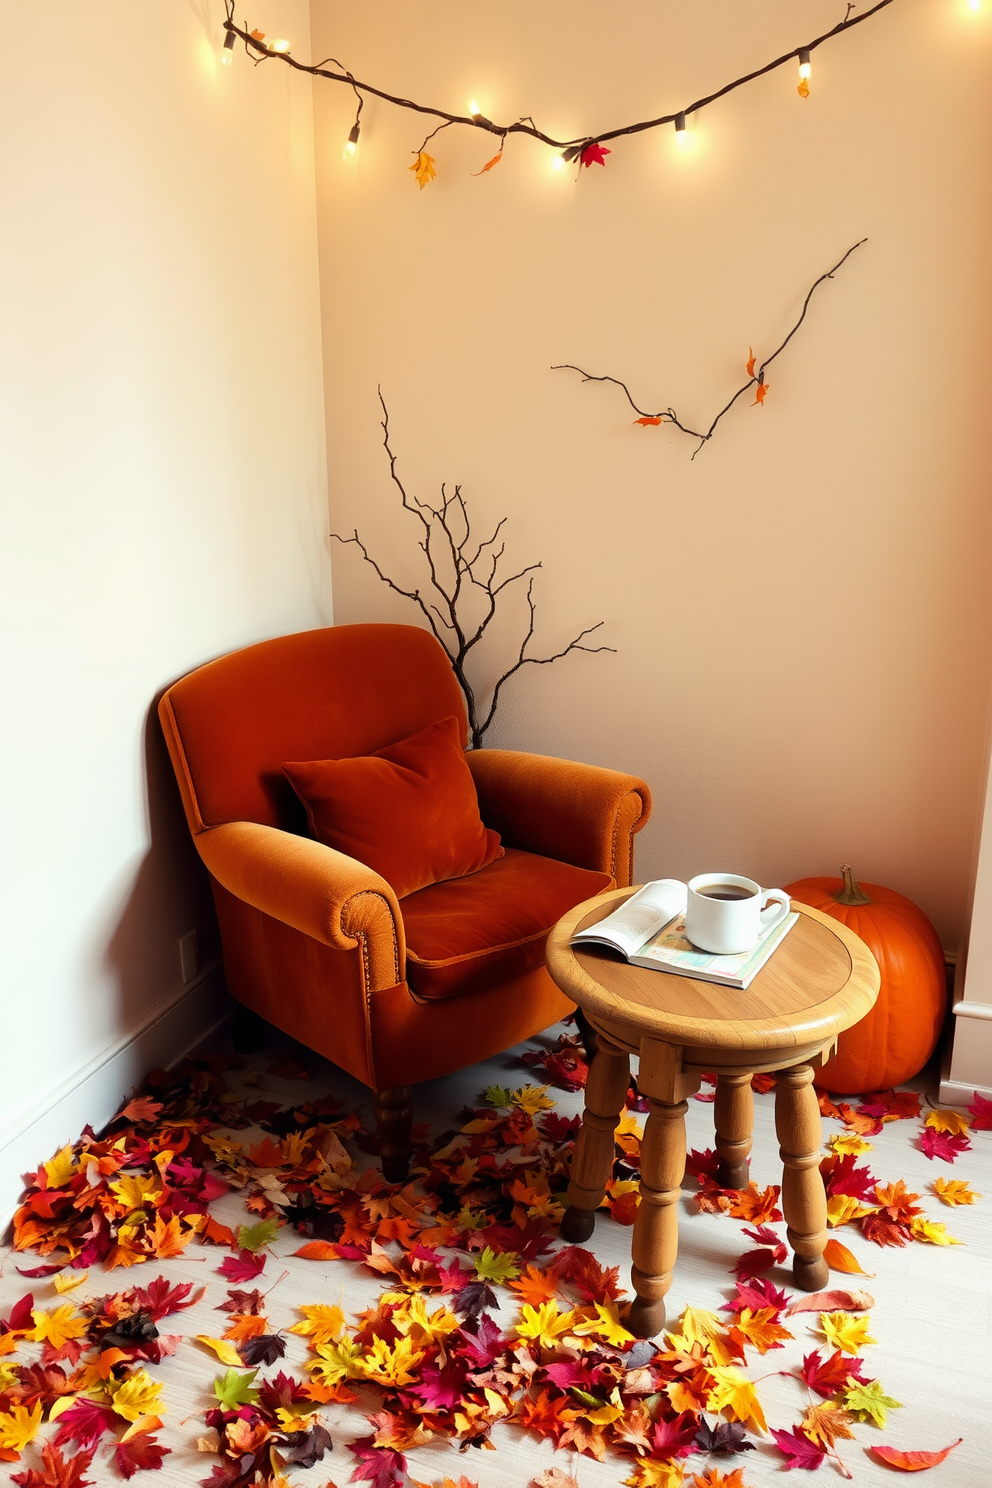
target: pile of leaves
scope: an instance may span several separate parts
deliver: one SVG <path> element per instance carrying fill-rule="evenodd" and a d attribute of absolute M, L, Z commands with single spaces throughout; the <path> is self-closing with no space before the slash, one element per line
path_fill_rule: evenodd
<path fill-rule="evenodd" d="M 564 1449 L 602 1460 L 612 1454 L 632 1488 L 688 1482 L 743 1485 L 739 1467 L 724 1474 L 707 1461 L 747 1453 L 768 1427 L 749 1366 L 794 1338 L 788 1319 L 814 1313 L 823 1342 L 792 1371 L 809 1392 L 802 1418 L 770 1433 L 786 1467 L 818 1468 L 828 1457 L 848 1477 L 838 1449 L 863 1421 L 880 1428 L 898 1404 L 866 1370 L 861 1349 L 871 1344 L 868 1293 L 839 1290 L 793 1300 L 763 1274 L 787 1259 L 776 1187 L 722 1190 L 714 1152 L 692 1153 L 699 1207 L 748 1223 L 725 1318 L 690 1307 L 660 1340 L 636 1341 L 624 1325 L 626 1304 L 616 1268 L 604 1268 L 586 1248 L 556 1246 L 577 1119 L 558 1115 L 546 1086 L 490 1087 L 453 1132 L 419 1131 L 410 1182 L 394 1187 L 358 1156 L 375 1146 L 359 1117 L 331 1099 L 284 1104 L 234 1092 L 221 1061 L 196 1061 L 171 1074 L 156 1073 L 99 1136 L 90 1130 L 34 1173 L 15 1222 L 15 1247 L 58 1259 L 22 1272 L 28 1278 L 51 1276 L 60 1295 L 84 1285 L 89 1266 L 111 1271 L 170 1259 L 194 1242 L 222 1248 L 225 1324 L 197 1340 L 227 1368 L 217 1379 L 196 1446 L 217 1459 L 203 1483 L 213 1488 L 287 1484 L 286 1471 L 314 1466 L 332 1447 L 320 1408 L 335 1401 L 364 1414 L 368 1427 L 351 1444 L 354 1480 L 389 1488 L 407 1483 L 406 1451 L 435 1439 L 490 1450 L 494 1425 L 509 1422 Z M 13 1463 L 50 1421 L 40 1463 L 12 1476 L 24 1488 L 82 1488 L 99 1452 L 125 1477 L 161 1466 L 168 1449 L 155 1439 L 165 1407 L 153 1370 L 180 1341 L 157 1326 L 204 1295 L 160 1277 L 148 1284 L 44 1310 L 27 1294 L 0 1324 L 0 1459 Z M 824 1114 L 843 1123 L 823 1163 L 831 1226 L 854 1225 L 879 1245 L 957 1243 L 921 1211 L 901 1180 L 882 1185 L 859 1160 L 887 1120 L 920 1119 L 922 1150 L 949 1163 L 970 1145 L 969 1130 L 992 1128 L 992 1104 L 976 1097 L 969 1122 L 955 1112 L 921 1111 L 916 1096 L 884 1091 L 851 1108 L 821 1098 Z M 268 1245 L 290 1227 L 302 1262 L 357 1265 L 384 1279 L 376 1304 L 349 1322 L 340 1307 L 314 1302 L 288 1330 L 307 1339 L 306 1377 L 258 1376 L 285 1356 L 285 1336 L 265 1317 L 265 1298 L 249 1286 L 265 1269 Z M 605 1203 L 616 1220 L 631 1225 L 636 1213 L 641 1130 L 632 1089 Z M 567 1036 L 530 1059 L 571 1090 L 585 1081 L 578 1043 Z M 239 1190 L 251 1220 L 234 1231 L 210 1214 L 212 1201 Z M 930 1188 L 943 1204 L 971 1203 L 978 1196 L 962 1181 L 939 1178 Z M 861 1271 L 850 1250 L 831 1239 L 833 1270 Z M 284 1063 L 272 1073 L 302 1074 Z"/>

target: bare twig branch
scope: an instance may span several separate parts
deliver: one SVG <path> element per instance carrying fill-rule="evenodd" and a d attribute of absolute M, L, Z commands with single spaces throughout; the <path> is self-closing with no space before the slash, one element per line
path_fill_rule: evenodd
<path fill-rule="evenodd" d="M 300 72 L 352 87 L 356 93 L 376 97 L 395 106 L 439 119 L 446 125 L 455 125 L 484 130 L 500 137 L 502 147 L 508 135 L 518 133 L 532 137 L 551 147 L 562 150 L 593 143 L 600 143 L 673 124 L 680 114 L 697 113 L 737 89 L 795 60 L 800 51 L 811 52 L 887 8 L 894 0 L 880 0 L 860 14 L 852 14 L 850 4 L 845 18 L 828 31 L 794 48 L 756 69 L 672 112 L 654 118 L 567 140 L 558 139 L 540 130 L 530 116 L 522 116 L 505 127 L 483 117 L 453 113 L 437 107 L 424 105 L 358 80 L 333 57 L 319 64 L 304 64 L 287 52 L 271 52 L 264 42 L 235 22 L 236 0 L 225 0 L 226 17 L 223 28 L 243 40 L 247 53 L 257 62 L 276 60 Z M 327 65 L 330 61 L 340 70 L 335 72 Z"/>
<path fill-rule="evenodd" d="M 613 651 L 613 647 L 583 645 L 583 640 L 602 626 L 602 620 L 584 629 L 559 652 L 546 656 L 528 654 L 535 630 L 536 606 L 533 597 L 534 573 L 543 566 L 538 561 L 499 579 L 499 566 L 505 554 L 505 541 L 496 544 L 507 519 L 501 517 L 489 538 L 473 543 L 470 512 L 458 484 L 450 495 L 442 484 L 440 503 L 436 506 L 408 493 L 398 473 L 396 456 L 391 447 L 388 410 L 380 387 L 379 398 L 382 411 L 383 444 L 389 463 L 390 477 L 400 496 L 402 508 L 420 521 L 422 536 L 417 545 L 424 556 L 428 577 L 428 588 L 406 588 L 386 574 L 355 529 L 351 537 L 332 532 L 331 537 L 345 545 L 355 545 L 382 583 L 420 609 L 431 630 L 448 655 L 466 701 L 472 748 L 479 748 L 496 715 L 497 706 L 505 684 L 525 665 L 548 665 L 574 651 Z M 510 586 L 529 575 L 526 593 L 529 620 L 515 660 L 494 684 L 484 716 L 466 666 L 497 614 L 499 598 Z M 466 608 L 468 597 L 479 600 Z"/>
<path fill-rule="evenodd" d="M 626 383 L 613 376 L 591 374 L 574 364 L 554 364 L 550 370 L 574 370 L 580 373 L 584 382 L 610 382 L 622 389 L 631 407 L 639 416 L 639 420 L 654 424 L 669 424 L 698 441 L 691 458 L 695 459 L 700 450 L 712 437 L 719 423 L 743 395 L 752 388 L 765 387 L 765 371 L 786 348 L 804 322 L 814 293 L 821 284 L 831 279 L 858 247 L 868 241 L 864 237 L 850 247 L 833 267 L 819 276 L 807 292 L 799 317 L 778 347 L 760 363 L 748 362 L 757 369 L 717 413 L 704 433 L 694 429 L 681 422 L 672 407 L 659 411 L 649 411 L 640 407 L 634 399 Z"/>

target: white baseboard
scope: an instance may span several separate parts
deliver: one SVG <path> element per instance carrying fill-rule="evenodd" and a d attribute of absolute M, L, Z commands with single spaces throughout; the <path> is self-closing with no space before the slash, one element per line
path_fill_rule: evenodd
<path fill-rule="evenodd" d="M 110 1120 L 124 1097 L 154 1067 L 171 1067 L 229 1016 L 233 1004 L 224 987 L 221 963 L 218 957 L 201 971 L 192 983 L 157 1007 L 140 1027 L 118 1040 L 52 1090 L 13 1122 L 0 1147 L 0 1232 L 6 1231 L 23 1189 L 22 1174 L 35 1168 L 65 1144 L 76 1139 L 87 1124 L 98 1130 Z"/>
<path fill-rule="evenodd" d="M 963 1083 L 949 1079 L 942 1079 L 939 1088 L 939 1098 L 941 1105 L 966 1107 L 971 1104 L 976 1093 L 986 1099 L 992 1099 L 992 1086 L 984 1086 Z"/>

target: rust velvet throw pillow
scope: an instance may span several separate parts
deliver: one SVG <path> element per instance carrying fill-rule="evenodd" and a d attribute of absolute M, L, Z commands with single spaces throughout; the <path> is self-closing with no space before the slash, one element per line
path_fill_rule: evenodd
<path fill-rule="evenodd" d="M 284 763 L 283 770 L 307 810 L 314 838 L 362 862 L 385 878 L 400 898 L 430 885 L 474 873 L 503 855 L 499 835 L 482 824 L 475 784 L 463 753 L 458 720 L 452 716 L 366 756 L 318 761 Z"/>

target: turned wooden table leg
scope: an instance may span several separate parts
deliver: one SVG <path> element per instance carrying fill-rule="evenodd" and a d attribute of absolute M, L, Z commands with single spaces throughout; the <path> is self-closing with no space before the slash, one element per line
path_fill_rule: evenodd
<path fill-rule="evenodd" d="M 606 1184 L 611 1175 L 615 1149 L 614 1131 L 625 1106 L 629 1082 L 629 1055 L 597 1034 L 598 1051 L 591 1064 L 585 1091 L 585 1108 L 573 1155 L 568 1193 L 568 1207 L 561 1221 L 560 1234 L 571 1243 L 579 1243 L 589 1238 L 593 1231 L 596 1211 L 604 1198 Z"/>
<path fill-rule="evenodd" d="M 685 1168 L 686 1144 L 684 1119 L 687 1107 L 685 1100 L 674 1105 L 651 1098 L 641 1151 L 640 1203 L 632 1235 L 632 1282 L 636 1295 L 625 1325 L 636 1337 L 652 1337 L 664 1327 L 666 1319 L 665 1297 L 671 1285 L 678 1247 L 678 1205 Z"/>
<path fill-rule="evenodd" d="M 826 1196 L 820 1170 L 822 1131 L 817 1097 L 812 1086 L 813 1070 L 808 1064 L 777 1072 L 775 1108 L 776 1126 L 783 1165 L 782 1206 L 787 1226 L 787 1235 L 794 1252 L 793 1273 L 796 1286 L 805 1291 L 816 1291 L 827 1286 L 830 1271 L 823 1258 L 827 1219 Z"/>
<path fill-rule="evenodd" d="M 715 1143 L 720 1156 L 718 1183 L 722 1188 L 741 1189 L 747 1186 L 749 1179 L 748 1158 L 752 1148 L 753 1104 L 750 1073 L 744 1074 L 718 1074 L 715 1099 Z"/>

